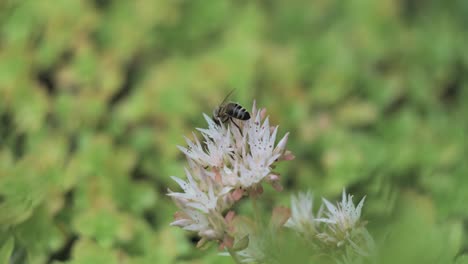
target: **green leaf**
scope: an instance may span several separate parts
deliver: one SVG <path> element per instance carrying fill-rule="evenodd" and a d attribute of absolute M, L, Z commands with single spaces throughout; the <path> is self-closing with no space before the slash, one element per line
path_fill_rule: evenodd
<path fill-rule="evenodd" d="M 0 262 L 3 263 L 9 263 L 10 258 L 12 254 L 14 246 L 14 241 L 13 237 L 10 237 L 1 245 L 0 250 Z"/>
<path fill-rule="evenodd" d="M 457 258 L 455 262 L 455 264 L 468 264 L 468 254 L 463 254 L 465 255 L 462 255 L 458 257 Z"/>
<path fill-rule="evenodd" d="M 118 258 L 116 252 L 106 248 L 101 247 L 97 244 L 88 240 L 82 239 L 73 247 L 72 261 L 66 263 L 73 264 L 87 264 L 91 263 L 96 264 L 111 264 L 120 263 Z"/>

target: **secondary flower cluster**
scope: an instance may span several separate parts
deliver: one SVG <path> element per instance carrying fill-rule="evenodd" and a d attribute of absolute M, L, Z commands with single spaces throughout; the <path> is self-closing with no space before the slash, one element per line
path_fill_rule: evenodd
<path fill-rule="evenodd" d="M 366 222 L 360 219 L 362 208 L 364 204 L 365 197 L 355 206 L 352 200 L 353 196 L 347 193 L 343 189 L 342 200 L 335 205 L 323 198 L 323 203 L 315 216 L 313 212 L 313 198 L 310 192 L 302 193 L 292 197 L 291 206 L 291 217 L 286 224 L 286 226 L 295 230 L 300 234 L 320 247 L 344 249 L 349 256 L 351 251 L 361 256 L 369 256 L 372 252 L 374 247 L 374 243 L 372 238 L 365 227 Z"/>
<path fill-rule="evenodd" d="M 289 160 L 295 157 L 285 149 L 289 134 L 284 135 L 275 145 L 278 127 L 270 125 L 265 109 L 257 109 L 254 102 L 252 113 L 252 118 L 246 121 L 239 121 L 233 125 L 230 120 L 227 124 L 217 125 L 210 117 L 204 115 L 209 127 L 205 129 L 198 128 L 202 136 L 202 142 L 193 133 L 193 140 L 186 139 L 187 147 L 178 147 L 187 156 L 188 166 L 185 170 L 187 180 L 183 180 L 177 177 L 172 177 L 182 189 L 182 193 L 169 190 L 168 195 L 172 197 L 179 209 L 175 216 L 175 221 L 170 224 L 187 230 L 196 232 L 200 237 L 199 246 L 210 240 L 219 241 L 220 247 L 232 248 L 234 244 L 234 228 L 233 224 L 234 212 L 229 209 L 244 196 L 260 194 L 263 190 L 261 184 L 266 181 L 278 190 L 282 189 L 279 180 L 279 174 L 273 171 L 275 163 L 282 160 Z"/>
<path fill-rule="evenodd" d="M 314 201 L 311 192 L 301 193 L 292 196 L 291 201 L 291 209 L 287 216 L 287 220 L 284 226 L 292 229 L 301 239 L 289 242 L 287 243 L 299 243 L 303 242 L 308 246 L 302 251 L 309 251 L 312 259 L 316 258 L 313 262 L 322 263 L 318 255 L 335 261 L 325 263 L 338 263 L 342 264 L 357 263 L 374 254 L 374 242 L 371 236 L 365 227 L 366 222 L 361 220 L 361 212 L 365 198 L 363 198 L 356 207 L 352 200 L 353 196 L 348 194 L 343 190 L 341 201 L 334 204 L 323 198 L 323 203 L 318 210 L 314 210 Z M 271 246 L 274 240 L 281 238 L 273 233 L 271 237 L 259 235 L 252 235 L 248 247 L 237 252 L 241 263 L 284 263 L 279 261 L 271 254 L 271 250 L 279 247 L 277 246 Z"/>

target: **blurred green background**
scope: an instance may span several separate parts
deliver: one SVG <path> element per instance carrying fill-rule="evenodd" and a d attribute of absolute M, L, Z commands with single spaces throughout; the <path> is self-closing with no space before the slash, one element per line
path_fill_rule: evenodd
<path fill-rule="evenodd" d="M 280 135 L 290 131 L 289 149 L 298 157 L 279 166 L 285 191 L 277 194 L 268 186 L 259 206 L 268 214 L 275 205 L 289 205 L 289 194 L 310 189 L 317 195 L 333 199 L 338 198 L 343 187 L 355 195 L 355 202 L 367 194 L 364 216 L 388 263 L 468 263 L 468 153 L 468 27 L 468 0 L 363 0 L 349 1 L 327 0 L 150 1 L 71 0 L 33 1 L 0 0 L 0 263 L 99 263 L 232 263 L 229 258 L 218 256 L 216 250 L 201 251 L 194 248 L 196 237 L 169 225 L 176 208 L 165 195 L 167 188 L 177 189 L 169 175 L 184 176 L 185 159 L 177 148 L 195 127 L 205 127 L 202 112 L 209 114 L 232 88 L 236 89 L 233 99 L 250 109 L 253 100 L 267 109 L 273 123 L 280 125 Z M 248 216 L 249 206 L 238 208 Z"/>

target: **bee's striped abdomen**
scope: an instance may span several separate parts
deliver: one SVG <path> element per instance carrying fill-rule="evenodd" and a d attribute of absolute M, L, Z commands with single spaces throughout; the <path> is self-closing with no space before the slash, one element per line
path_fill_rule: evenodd
<path fill-rule="evenodd" d="M 239 119 L 242 120 L 248 120 L 250 119 L 250 115 L 248 111 L 240 105 L 236 103 L 230 103 L 226 106 L 227 110 L 227 114 L 233 118 Z"/>

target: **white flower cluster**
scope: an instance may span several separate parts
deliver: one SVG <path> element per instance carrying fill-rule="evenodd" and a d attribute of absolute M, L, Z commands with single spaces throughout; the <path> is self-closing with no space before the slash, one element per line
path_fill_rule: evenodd
<path fill-rule="evenodd" d="M 311 241 L 317 242 L 318 246 L 341 248 L 346 250 L 350 249 L 359 255 L 364 256 L 368 256 L 373 251 L 374 243 L 372 238 L 365 227 L 366 222 L 361 220 L 361 211 L 364 204 L 365 197 L 355 206 L 352 200 L 353 196 L 347 193 L 343 189 L 342 200 L 335 205 L 323 198 L 323 204 L 318 211 L 317 215 L 313 215 L 313 198 L 310 192 L 306 193 L 300 193 L 296 196 L 292 196 L 291 207 L 291 217 L 288 221 L 285 226 L 293 229 Z"/>
<path fill-rule="evenodd" d="M 277 161 L 294 159 L 293 155 L 285 149 L 288 137 L 288 133 L 275 145 L 278 127 L 270 127 L 268 116 L 265 118 L 266 109 L 257 109 L 254 102 L 252 113 L 252 118 L 246 121 L 238 121 L 235 125 L 230 123 L 218 125 L 208 116 L 204 115 L 208 125 L 207 129 L 196 129 L 202 133 L 203 141 L 199 140 L 195 134 L 193 140 L 186 139 L 187 147 L 178 147 L 186 155 L 189 166 L 186 170 L 187 180 L 172 177 L 182 189 L 182 193 L 169 190 L 168 195 L 172 197 L 180 210 L 175 216 L 175 220 L 172 225 L 181 227 L 186 230 L 197 232 L 201 238 L 199 245 L 211 240 L 218 241 L 222 247 L 229 247 L 233 245 L 233 229 L 231 225 L 234 214 L 230 209 L 234 203 L 246 195 L 255 195 L 262 192 L 262 182 L 267 181 L 277 190 L 282 190 L 279 181 L 279 175 L 273 171 L 274 165 Z"/>

